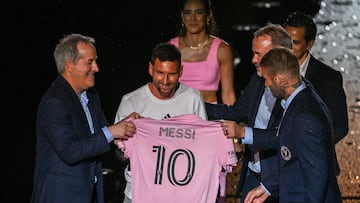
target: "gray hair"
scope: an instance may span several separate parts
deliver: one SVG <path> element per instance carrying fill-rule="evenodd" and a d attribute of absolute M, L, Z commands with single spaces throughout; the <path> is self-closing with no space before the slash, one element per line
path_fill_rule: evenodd
<path fill-rule="evenodd" d="M 80 55 L 78 51 L 77 46 L 80 42 L 82 43 L 95 45 L 95 39 L 91 37 L 86 36 L 79 34 L 69 34 L 59 40 L 59 42 L 56 46 L 54 53 L 54 57 L 56 64 L 58 73 L 60 73 L 60 74 L 64 71 L 65 63 L 66 61 L 70 61 L 74 63 L 75 63 L 80 59 Z"/>
<path fill-rule="evenodd" d="M 265 26 L 261 28 L 254 33 L 254 37 L 256 38 L 260 36 L 268 35 L 271 37 L 272 47 L 281 46 L 291 49 L 292 47 L 292 40 L 290 36 L 286 30 L 280 25 L 278 24 L 274 24 L 270 23 Z"/>

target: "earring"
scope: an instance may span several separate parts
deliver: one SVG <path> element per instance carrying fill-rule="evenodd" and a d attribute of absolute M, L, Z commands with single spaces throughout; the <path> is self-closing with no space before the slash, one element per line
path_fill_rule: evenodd
<path fill-rule="evenodd" d="M 210 22 L 208 20 L 207 23 L 207 27 L 209 27 Z"/>

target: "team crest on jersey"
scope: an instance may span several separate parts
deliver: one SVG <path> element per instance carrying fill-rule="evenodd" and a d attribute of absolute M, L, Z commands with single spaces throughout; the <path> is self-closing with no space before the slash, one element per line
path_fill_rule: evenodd
<path fill-rule="evenodd" d="M 281 146 L 281 155 L 284 160 L 289 161 L 291 158 L 291 151 L 285 146 Z"/>

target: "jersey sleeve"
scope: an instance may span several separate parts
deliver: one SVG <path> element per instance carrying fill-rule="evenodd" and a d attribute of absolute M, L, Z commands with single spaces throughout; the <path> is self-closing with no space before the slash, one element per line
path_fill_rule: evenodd
<path fill-rule="evenodd" d="M 225 139 L 223 143 L 224 151 L 226 153 L 222 153 L 224 154 L 224 161 L 222 165 L 224 169 L 228 172 L 232 172 L 232 168 L 236 166 L 238 161 L 238 159 L 235 152 L 234 147 L 234 145 L 232 139 L 227 138 L 224 136 Z"/>

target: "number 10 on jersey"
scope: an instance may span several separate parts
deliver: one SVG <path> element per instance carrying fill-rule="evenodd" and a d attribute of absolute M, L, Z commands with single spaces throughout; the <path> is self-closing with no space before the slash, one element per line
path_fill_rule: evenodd
<path fill-rule="evenodd" d="M 157 153 L 156 166 L 154 183 L 156 184 L 160 184 L 161 185 L 163 180 L 164 166 L 165 165 L 167 164 L 167 176 L 169 181 L 172 185 L 181 186 L 187 185 L 191 180 L 194 175 L 195 167 L 195 159 L 194 155 L 191 150 L 187 149 L 178 149 L 174 150 L 170 153 L 169 154 L 168 162 L 169 163 L 165 163 L 165 159 L 167 155 L 166 150 L 164 146 L 153 146 L 152 152 Z M 182 176 L 184 177 L 176 177 L 176 172 L 175 174 L 176 168 L 177 162 L 179 157 L 183 157 L 184 159 L 184 155 L 187 161 L 187 166 L 185 165 L 187 168 L 186 173 Z M 185 166 L 181 164 L 180 164 L 181 166 Z"/>

